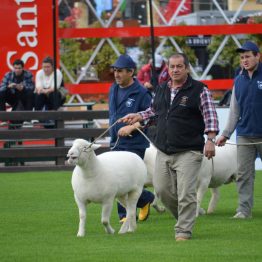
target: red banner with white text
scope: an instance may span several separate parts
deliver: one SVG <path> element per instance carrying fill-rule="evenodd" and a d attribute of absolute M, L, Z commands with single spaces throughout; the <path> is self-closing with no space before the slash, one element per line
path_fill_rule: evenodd
<path fill-rule="evenodd" d="M 37 70 L 41 68 L 41 64 L 44 57 L 49 56 L 53 57 L 53 9 L 52 0 L 1 0 L 0 17 L 0 23 L 1 27 L 0 36 L 0 59 L 1 63 L 0 72 L 0 78 L 1 80 L 6 72 L 12 70 L 12 65 L 15 59 L 22 59 L 25 64 L 25 69 L 30 70 L 34 75 Z"/>

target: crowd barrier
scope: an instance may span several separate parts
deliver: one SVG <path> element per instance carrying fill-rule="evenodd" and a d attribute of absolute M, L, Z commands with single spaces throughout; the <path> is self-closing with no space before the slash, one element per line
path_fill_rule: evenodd
<path fill-rule="evenodd" d="M 70 170 L 74 168 L 67 165 L 66 159 L 66 155 L 70 146 L 68 142 L 78 138 L 82 138 L 91 141 L 102 133 L 107 129 L 93 125 L 95 119 L 108 119 L 108 111 L 93 111 L 89 110 L 87 111 L 28 111 L 0 112 L 0 117 L 1 121 L 9 121 L 9 125 L 0 128 L 0 172 L 6 172 L 29 171 L 60 170 Z M 40 122 L 29 127 L 24 126 L 20 123 L 24 121 L 28 121 L 37 119 Z M 110 150 L 107 145 L 96 150 L 98 154 Z M 87 124 L 92 122 L 92 126 Z M 71 125 L 67 125 L 68 121 Z M 32 162 L 34 164 L 26 164 Z"/>

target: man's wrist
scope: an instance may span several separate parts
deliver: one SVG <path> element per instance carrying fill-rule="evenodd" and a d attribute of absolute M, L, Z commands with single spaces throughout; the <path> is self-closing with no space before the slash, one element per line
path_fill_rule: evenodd
<path fill-rule="evenodd" d="M 215 137 L 209 137 L 208 136 L 207 141 L 209 141 L 215 144 L 216 140 Z"/>

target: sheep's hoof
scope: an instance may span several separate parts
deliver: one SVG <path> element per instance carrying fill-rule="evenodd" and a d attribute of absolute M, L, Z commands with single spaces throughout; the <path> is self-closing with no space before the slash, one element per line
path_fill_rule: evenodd
<path fill-rule="evenodd" d="M 121 228 L 118 233 L 119 234 L 124 234 L 128 232 L 128 230 L 127 229 L 123 229 Z"/>
<path fill-rule="evenodd" d="M 135 231 L 135 229 L 133 228 L 129 228 L 127 232 L 130 233 L 134 233 Z"/>
<path fill-rule="evenodd" d="M 123 223 L 118 233 L 119 234 L 124 234 L 128 232 L 129 228 L 129 223 L 126 223 L 127 221 Z"/>
<path fill-rule="evenodd" d="M 77 233 L 77 237 L 84 237 L 86 235 L 83 233 Z"/>
<path fill-rule="evenodd" d="M 214 209 L 208 209 L 207 214 L 211 214 L 214 213 Z"/>
<path fill-rule="evenodd" d="M 160 206 L 156 204 L 154 204 L 152 205 L 155 210 L 159 213 L 161 213 L 165 212 L 165 207 Z"/>
<path fill-rule="evenodd" d="M 206 213 L 206 212 L 203 208 L 199 208 L 198 216 L 199 215 L 205 215 Z"/>
<path fill-rule="evenodd" d="M 117 233 L 120 234 L 126 234 L 127 232 L 128 231 L 123 231 L 121 230 Z"/>
<path fill-rule="evenodd" d="M 105 228 L 106 233 L 110 234 L 114 234 L 115 232 L 116 231 L 112 228 Z"/>

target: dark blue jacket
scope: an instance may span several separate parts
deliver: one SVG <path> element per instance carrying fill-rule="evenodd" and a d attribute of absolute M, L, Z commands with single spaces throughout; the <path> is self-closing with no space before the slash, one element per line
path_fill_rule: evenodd
<path fill-rule="evenodd" d="M 240 118 L 237 125 L 237 132 L 238 136 L 257 137 L 262 137 L 262 65 L 260 62 L 257 69 L 253 73 L 252 78 L 250 78 L 247 71 L 245 70 L 235 78 L 235 91 L 236 99 L 240 109 Z"/>
<path fill-rule="evenodd" d="M 109 121 L 110 125 L 120 118 L 130 113 L 136 113 L 142 111 L 146 109 L 150 106 L 152 97 L 151 96 L 147 89 L 146 89 L 139 83 L 137 79 L 134 79 L 134 83 L 129 87 L 127 87 L 126 92 L 124 97 L 122 97 L 117 106 L 117 99 L 118 95 L 119 85 L 115 83 L 111 86 L 109 94 Z M 120 137 L 116 147 L 118 149 L 127 149 L 125 148 L 134 149 L 143 149 L 148 148 L 149 144 L 139 131 L 135 131 L 132 133 L 132 137 Z M 117 140 L 117 136 L 118 130 L 126 124 L 119 123 L 110 129 L 110 135 L 111 137 L 110 146 L 114 146 Z"/>

